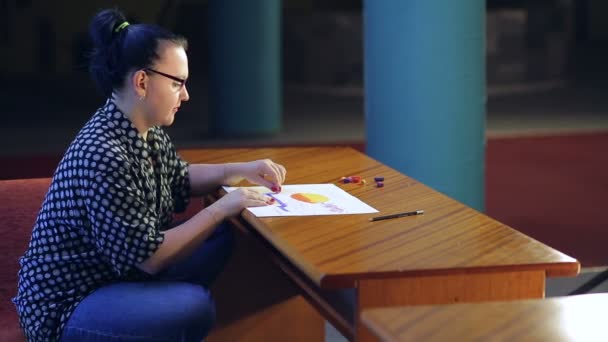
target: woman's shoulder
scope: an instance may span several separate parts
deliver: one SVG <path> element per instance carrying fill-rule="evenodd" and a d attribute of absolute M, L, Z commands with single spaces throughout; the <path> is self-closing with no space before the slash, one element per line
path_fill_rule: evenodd
<path fill-rule="evenodd" d="M 112 121 L 102 115 L 98 112 L 88 121 L 73 140 L 63 158 L 65 162 L 76 161 L 83 165 L 100 167 L 105 169 L 104 165 L 115 168 L 129 163 L 128 145 L 121 136 L 121 132 L 118 132 L 116 127 L 112 125 Z"/>
<path fill-rule="evenodd" d="M 101 172 L 105 172 L 122 169 L 128 169 L 132 163 L 128 156 L 124 147 L 111 140 L 105 141 L 101 139 L 97 140 L 89 138 L 83 138 L 81 139 L 76 139 L 70 146 L 66 152 L 59 166 L 59 170 L 63 168 L 93 171 L 93 173 Z"/>
<path fill-rule="evenodd" d="M 128 130 L 133 129 L 128 121 L 121 112 L 117 110 L 111 102 L 107 102 L 104 106 L 100 107 L 85 124 L 74 138 L 73 142 L 81 148 L 96 149 L 103 149 L 119 147 L 124 144 L 124 136 L 128 135 Z"/>
<path fill-rule="evenodd" d="M 120 133 L 115 128 L 111 126 L 111 122 L 103 117 L 95 116 L 82 128 L 73 141 L 70 148 L 82 153 L 83 152 L 90 152 L 89 155 L 92 154 L 106 155 L 109 153 L 116 153 L 120 154 L 126 151 L 126 147 Z"/>

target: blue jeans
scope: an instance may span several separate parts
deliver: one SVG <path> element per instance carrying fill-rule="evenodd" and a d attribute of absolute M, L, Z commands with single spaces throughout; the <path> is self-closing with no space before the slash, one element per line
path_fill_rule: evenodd
<path fill-rule="evenodd" d="M 61 340 L 65 342 L 82 341 L 201 341 L 210 331 L 215 321 L 215 306 L 208 290 L 210 284 L 222 270 L 231 253 L 234 241 L 234 233 L 228 224 L 221 224 L 215 231 L 193 254 L 157 275 L 151 281 L 135 282 L 121 282 L 102 287 L 88 296 L 78 305 L 65 326 Z"/>

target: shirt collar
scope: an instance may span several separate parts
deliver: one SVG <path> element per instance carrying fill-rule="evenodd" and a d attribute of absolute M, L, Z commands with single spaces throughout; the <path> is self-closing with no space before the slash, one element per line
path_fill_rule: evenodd
<path fill-rule="evenodd" d="M 151 127 L 148 131 L 146 140 L 144 139 L 132 122 L 118 107 L 112 99 L 108 99 L 104 105 L 101 111 L 104 116 L 109 119 L 109 126 L 115 130 L 117 134 L 131 146 L 134 151 L 142 156 L 142 157 L 147 158 L 151 156 L 153 152 L 153 148 L 159 144 L 156 141 L 157 127 Z"/>

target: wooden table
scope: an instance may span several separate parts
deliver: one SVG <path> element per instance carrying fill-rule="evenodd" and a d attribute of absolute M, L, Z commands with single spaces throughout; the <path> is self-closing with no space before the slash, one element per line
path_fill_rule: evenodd
<path fill-rule="evenodd" d="M 362 315 L 364 324 L 382 341 L 607 341 L 608 333 L 604 325 L 608 303 L 608 294 L 602 293 L 544 299 L 521 300 L 506 302 L 468 303 L 445 305 L 381 308 L 365 310 Z"/>
<path fill-rule="evenodd" d="M 224 149 L 183 150 L 179 153 L 191 163 L 221 163 L 268 158 L 284 165 L 288 169 L 286 184 L 334 183 L 344 190 L 385 214 L 424 209 L 425 215 L 373 222 L 368 219 L 378 214 L 259 218 L 247 211 L 243 211 L 242 218 L 247 228 L 262 241 L 272 260 L 295 285 L 299 294 L 350 340 L 364 340 L 373 338 L 360 322 L 360 313 L 365 309 L 376 307 L 486 301 L 544 297 L 545 278 L 555 276 L 575 276 L 581 267 L 576 260 L 525 235 L 351 148 L 337 147 L 308 147 L 302 148 Z M 341 308 L 332 301 L 331 296 L 338 289 L 348 289 L 354 298 L 350 307 Z M 311 317 L 301 304 L 301 310 L 287 309 L 278 315 L 282 326 L 291 331 L 283 312 L 303 312 L 297 329 L 303 329 L 303 317 Z M 354 175 L 362 176 L 368 184 L 341 184 L 340 177 Z M 312 332 L 322 328 L 322 319 L 310 318 Z M 374 176 L 382 176 L 386 179 L 384 188 L 374 187 Z M 275 291 L 279 286 L 269 289 L 261 287 L 258 294 Z"/>

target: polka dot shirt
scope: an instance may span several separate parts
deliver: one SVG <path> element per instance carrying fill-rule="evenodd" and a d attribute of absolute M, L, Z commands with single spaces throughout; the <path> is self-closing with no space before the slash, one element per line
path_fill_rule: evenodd
<path fill-rule="evenodd" d="M 153 254 L 164 240 L 164 230 L 171 222 L 173 213 L 183 211 L 187 205 L 190 193 L 187 165 L 178 155 L 167 134 L 158 127 L 151 128 L 145 141 L 127 117 L 109 99 L 86 124 L 73 141 L 58 166 L 35 223 L 29 247 L 20 261 L 18 295 L 13 299 L 20 317 L 20 323 L 29 341 L 57 341 L 70 315 L 81 300 L 95 290 L 105 285 L 119 281 L 136 281 L 145 279 L 149 276 L 135 266 Z"/>

